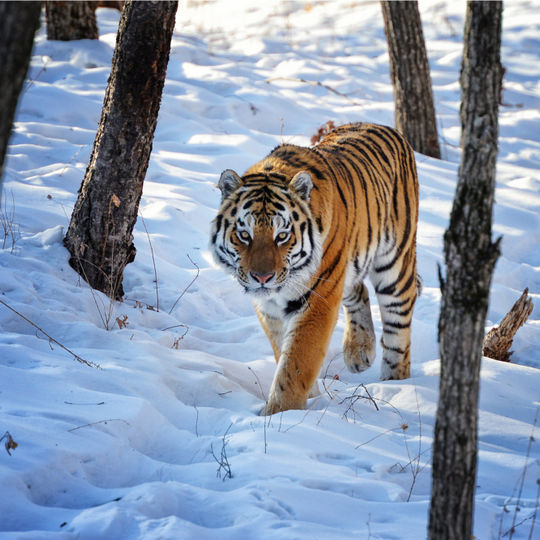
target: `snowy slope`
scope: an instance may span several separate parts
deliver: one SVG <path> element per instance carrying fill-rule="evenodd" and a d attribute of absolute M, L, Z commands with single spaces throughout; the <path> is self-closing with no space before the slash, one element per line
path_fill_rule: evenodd
<path fill-rule="evenodd" d="M 240 173 L 282 141 L 306 144 L 324 122 L 370 121 L 393 125 L 393 106 L 387 54 L 379 3 L 350 1 L 194 1 L 181 2 L 156 136 L 140 209 L 150 240 L 140 219 L 135 228 L 136 260 L 125 271 L 126 301 L 116 304 L 92 290 L 70 269 L 62 240 L 90 154 L 108 77 L 119 16 L 116 11 L 99 9 L 100 41 L 47 42 L 41 28 L 7 156 L 2 213 L 9 230 L 0 253 L 0 299 L 83 359 L 100 365 L 100 370 L 76 362 L 73 356 L 4 305 L 0 305 L 0 436 L 8 431 L 19 446 L 9 454 L 0 448 L 0 539 L 340 539 L 345 537 L 416 540 L 425 537 L 429 504 L 432 431 L 437 404 L 439 363 L 436 333 L 440 297 L 436 264 L 442 264 L 442 240 L 453 198 L 459 159 L 459 83 L 465 2 L 429 0 L 420 3 L 430 61 L 444 160 L 417 155 L 421 187 L 419 264 L 425 287 L 414 314 L 412 378 L 405 381 L 378 382 L 379 364 L 359 376 L 347 373 L 340 354 L 344 323 L 340 318 L 319 381 L 321 395 L 309 401 L 308 411 L 291 411 L 269 418 L 257 417 L 272 378 L 274 363 L 271 348 L 259 326 L 250 303 L 233 280 L 212 264 L 207 248 L 209 224 L 220 201 L 215 184 L 221 170 L 232 167 Z M 500 132 L 494 235 L 503 235 L 502 254 L 496 267 L 486 330 L 499 321 L 527 286 L 537 307 L 515 340 L 512 364 L 483 360 L 475 536 L 482 540 L 503 538 L 515 519 L 515 539 L 540 538 L 540 522 L 533 531 L 533 513 L 538 506 L 539 442 L 530 440 L 540 403 L 540 2 L 516 0 L 505 4 L 502 59 L 506 69 Z M 376 330 L 380 335 L 379 309 L 373 301 Z"/>

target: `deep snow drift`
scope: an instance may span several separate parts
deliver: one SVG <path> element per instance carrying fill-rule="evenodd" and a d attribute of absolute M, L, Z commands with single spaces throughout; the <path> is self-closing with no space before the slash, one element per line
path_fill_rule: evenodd
<path fill-rule="evenodd" d="M 35 539 L 339 539 L 343 538 L 424 539 L 429 502 L 432 431 L 437 404 L 439 363 L 436 335 L 440 296 L 436 264 L 442 264 L 442 240 L 453 198 L 459 159 L 459 76 L 465 3 L 429 0 L 420 4 L 432 75 L 443 155 L 440 161 L 416 154 L 422 191 L 418 244 L 424 292 L 417 304 L 413 325 L 412 377 L 406 381 L 378 382 L 380 362 L 360 376 L 347 373 L 340 354 L 344 322 L 340 319 L 319 381 L 320 395 L 310 401 L 308 411 L 291 411 L 269 418 L 257 417 L 275 370 L 272 352 L 247 298 L 233 280 L 212 264 L 207 248 L 209 224 L 220 201 L 215 184 L 223 168 L 245 169 L 282 141 L 306 144 L 324 122 L 370 121 L 393 125 L 393 106 L 386 44 L 378 1 L 189 1 L 180 5 L 158 126 L 140 209 L 150 240 L 140 219 L 134 231 L 138 257 L 125 271 L 126 301 L 118 304 L 91 290 L 69 267 L 62 239 L 92 147 L 110 67 L 119 15 L 114 10 L 98 9 L 100 41 L 46 42 L 44 27 L 40 30 L 10 145 L 5 172 L 2 215 L 8 230 L 0 254 L 0 298 L 78 356 L 100 365 L 101 370 L 85 366 L 4 305 L 0 305 L 0 436 L 9 431 L 18 448 L 0 452 L 0 538 Z M 514 519 L 516 540 L 539 536 L 540 523 L 532 530 L 540 472 L 539 442 L 531 440 L 540 402 L 540 3 L 516 0 L 505 5 L 502 58 L 506 70 L 501 116 L 494 235 L 503 235 L 502 254 L 496 266 L 486 330 L 497 324 L 527 286 L 537 306 L 515 340 L 511 365 L 485 359 L 482 367 L 475 535 L 480 540 L 506 537 Z M 372 302 L 377 334 L 381 331 L 377 305 Z"/>

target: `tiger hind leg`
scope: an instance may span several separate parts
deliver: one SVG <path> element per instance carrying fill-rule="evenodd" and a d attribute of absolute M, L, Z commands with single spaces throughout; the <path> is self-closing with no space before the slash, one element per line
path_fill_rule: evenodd
<path fill-rule="evenodd" d="M 344 361 L 349 370 L 356 373 L 362 372 L 371 366 L 375 358 L 376 353 L 374 328 L 371 314 L 368 289 L 361 281 L 352 287 L 343 298 L 343 302 L 346 323 L 343 344 Z"/>

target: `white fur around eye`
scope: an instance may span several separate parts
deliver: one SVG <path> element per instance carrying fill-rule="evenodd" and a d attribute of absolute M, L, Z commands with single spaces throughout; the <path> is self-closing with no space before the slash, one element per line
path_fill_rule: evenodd
<path fill-rule="evenodd" d="M 285 230 L 281 231 L 276 234 L 274 239 L 277 244 L 282 244 L 288 241 L 290 237 L 290 231 L 283 231 Z"/>
<path fill-rule="evenodd" d="M 245 244 L 249 244 L 251 241 L 251 236 L 248 231 L 242 230 L 240 231 L 236 231 L 236 235 L 237 237 L 241 242 Z"/>

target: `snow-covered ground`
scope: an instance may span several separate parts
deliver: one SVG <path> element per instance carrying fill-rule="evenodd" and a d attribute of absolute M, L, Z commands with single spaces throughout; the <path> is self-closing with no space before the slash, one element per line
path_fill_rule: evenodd
<path fill-rule="evenodd" d="M 309 401 L 308 411 L 291 411 L 269 418 L 258 417 L 275 368 L 272 353 L 248 299 L 233 280 L 212 264 L 207 248 L 209 224 L 220 201 L 215 184 L 223 168 L 245 169 L 282 141 L 306 144 L 324 122 L 368 121 L 393 125 L 393 104 L 386 45 L 379 3 L 350 0 L 310 1 L 189 0 L 180 4 L 159 121 L 140 209 L 149 237 L 140 219 L 135 228 L 136 260 L 125 271 L 126 301 L 116 304 L 88 288 L 70 267 L 62 241 L 92 147 L 110 67 L 119 13 L 98 9 L 100 41 L 48 42 L 41 28 L 16 119 L 5 171 L 2 215 L 11 233 L 0 239 L 0 298 L 82 359 L 99 364 L 100 370 L 76 362 L 73 356 L 4 305 L 0 305 L 0 436 L 9 431 L 18 448 L 0 451 L 0 539 L 332 539 L 353 538 L 418 540 L 425 537 L 430 494 L 432 433 L 437 404 L 439 364 L 436 336 L 440 297 L 436 264 L 442 264 L 442 239 L 452 202 L 459 160 L 459 77 L 465 2 L 427 0 L 420 3 L 432 75 L 444 160 L 417 155 L 421 192 L 419 263 L 425 286 L 414 316 L 412 377 L 404 381 L 379 382 L 379 363 L 360 376 L 347 373 L 340 354 L 344 320 L 339 321 L 319 382 L 321 395 Z M 496 266 L 486 329 L 498 323 L 526 286 L 537 306 L 517 336 L 511 365 L 484 358 L 482 367 L 475 533 L 477 540 L 506 538 L 514 520 L 514 539 L 540 538 L 540 522 L 533 531 L 540 473 L 539 435 L 532 441 L 540 394 L 540 2 L 513 0 L 505 3 L 502 60 L 506 69 L 501 116 L 494 235 L 503 235 L 502 254 Z M 380 334 L 379 311 L 373 301 L 376 330 Z"/>

